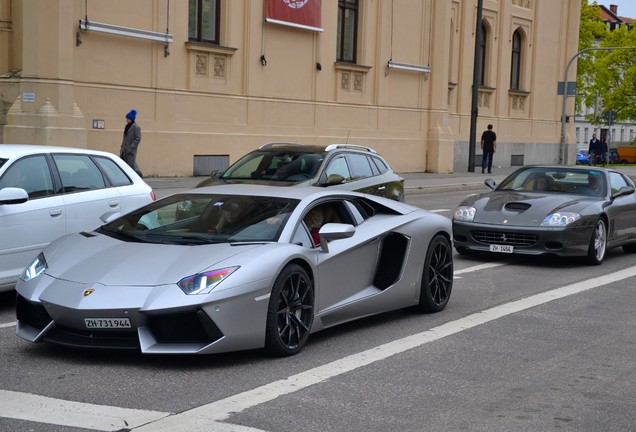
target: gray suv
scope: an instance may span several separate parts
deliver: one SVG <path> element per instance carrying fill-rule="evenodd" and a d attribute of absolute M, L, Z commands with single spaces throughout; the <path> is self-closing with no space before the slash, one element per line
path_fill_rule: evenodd
<path fill-rule="evenodd" d="M 199 187 L 225 183 L 255 183 L 279 185 L 333 187 L 381 196 L 400 201 L 404 199 L 404 179 L 392 171 L 386 160 L 370 147 L 348 144 L 333 144 L 326 146 L 314 146 L 291 143 L 269 143 L 247 154 L 222 172 L 213 172 L 210 177 L 197 185 Z"/>

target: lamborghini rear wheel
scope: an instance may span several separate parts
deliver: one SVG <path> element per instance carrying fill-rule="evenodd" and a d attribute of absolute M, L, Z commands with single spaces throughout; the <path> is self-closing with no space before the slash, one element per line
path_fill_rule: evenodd
<path fill-rule="evenodd" d="M 314 299 L 313 284 L 306 271 L 300 266 L 296 264 L 290 264 L 283 269 L 275 281 L 270 297 L 267 316 L 265 349 L 271 354 L 279 356 L 289 356 L 298 353 L 306 343 L 313 322 L 314 310 Z"/>
<path fill-rule="evenodd" d="M 426 312 L 439 312 L 445 308 L 450 298 L 453 284 L 453 269 L 452 248 L 450 242 L 445 236 L 438 234 L 431 241 L 427 251 L 423 270 L 421 286 L 420 299 L 417 309 Z"/>

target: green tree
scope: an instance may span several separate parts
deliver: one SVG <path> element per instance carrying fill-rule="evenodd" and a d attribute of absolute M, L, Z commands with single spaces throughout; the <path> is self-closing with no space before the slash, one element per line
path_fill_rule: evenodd
<path fill-rule="evenodd" d="M 600 9 L 595 2 L 588 5 L 586 0 L 582 0 L 582 5 L 579 50 L 591 47 L 618 48 L 622 49 L 592 51 L 582 54 L 577 62 L 577 104 L 582 100 L 589 107 L 597 107 L 596 112 L 589 115 L 588 120 L 594 124 L 605 124 L 605 119 L 601 116 L 609 111 L 614 111 L 614 121 L 636 121 L 636 29 L 630 29 L 624 25 L 610 32 L 600 18 Z"/>

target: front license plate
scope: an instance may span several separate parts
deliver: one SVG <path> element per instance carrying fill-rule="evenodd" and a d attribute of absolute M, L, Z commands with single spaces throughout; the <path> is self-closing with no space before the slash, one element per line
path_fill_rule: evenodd
<path fill-rule="evenodd" d="M 127 329 L 131 328 L 131 326 L 129 318 L 85 318 L 85 324 L 86 328 L 93 329 Z"/>
<path fill-rule="evenodd" d="M 507 253 L 513 253 L 514 246 L 504 245 L 490 245 L 490 252 Z"/>

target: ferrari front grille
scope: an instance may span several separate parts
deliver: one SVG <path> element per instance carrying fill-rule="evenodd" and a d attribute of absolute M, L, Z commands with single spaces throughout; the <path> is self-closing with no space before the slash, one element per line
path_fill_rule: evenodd
<path fill-rule="evenodd" d="M 530 247 L 534 245 L 538 242 L 539 238 L 537 235 L 517 232 L 491 231 L 472 231 L 471 235 L 476 242 L 487 244 L 491 244 L 508 245 L 518 247 Z"/>

